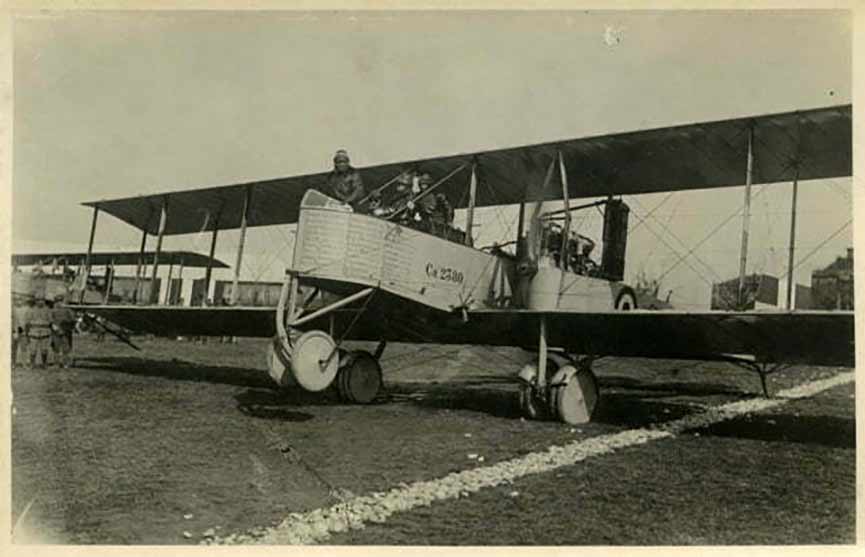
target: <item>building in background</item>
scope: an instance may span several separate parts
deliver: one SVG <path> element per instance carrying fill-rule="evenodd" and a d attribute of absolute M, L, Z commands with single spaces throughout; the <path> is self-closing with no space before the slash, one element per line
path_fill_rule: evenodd
<path fill-rule="evenodd" d="M 854 310 L 853 255 L 853 248 L 848 248 L 846 257 L 838 257 L 833 263 L 822 269 L 813 271 L 812 276 L 813 302 L 815 309 L 834 310 Z"/>
<path fill-rule="evenodd" d="M 771 275 L 763 274 L 753 274 L 746 276 L 745 287 L 745 303 L 740 306 L 738 302 L 738 295 L 739 279 L 735 278 L 719 283 L 713 284 L 712 289 L 711 310 L 740 311 L 770 309 L 787 309 L 786 297 L 787 289 L 786 279 L 779 279 Z M 791 301 L 793 309 L 813 309 L 812 291 L 811 287 L 796 283 L 792 295 Z"/>
<path fill-rule="evenodd" d="M 738 296 L 739 286 L 739 277 L 712 285 L 712 294 L 710 308 L 714 310 L 732 310 L 741 311 L 777 307 L 778 303 L 779 283 L 778 279 L 770 275 L 757 273 L 745 276 L 744 294 L 742 303 L 740 305 Z"/>

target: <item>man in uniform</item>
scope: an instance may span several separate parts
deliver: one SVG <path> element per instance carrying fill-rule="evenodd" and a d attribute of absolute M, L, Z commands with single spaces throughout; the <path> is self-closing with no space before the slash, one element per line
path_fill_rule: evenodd
<path fill-rule="evenodd" d="M 31 309 L 26 328 L 26 333 L 28 340 L 30 365 L 36 367 L 43 367 L 47 364 L 52 332 L 51 326 L 52 322 L 51 312 L 45 304 L 44 294 L 36 296 L 36 305 Z M 38 358 L 41 364 L 36 364 Z"/>
<path fill-rule="evenodd" d="M 343 202 L 351 205 L 353 209 L 359 210 L 358 202 L 362 200 L 365 196 L 365 189 L 359 172 L 350 165 L 350 160 L 348 154 L 345 150 L 338 150 L 334 157 L 334 170 L 327 176 L 327 183 L 330 195 Z"/>
<path fill-rule="evenodd" d="M 72 355 L 73 343 L 73 333 L 76 321 L 76 315 L 72 310 L 65 306 L 64 295 L 60 294 L 55 297 L 55 305 L 52 312 L 53 332 L 53 349 L 56 363 L 64 368 L 68 368 L 75 361 Z"/>
<path fill-rule="evenodd" d="M 11 356 L 13 369 L 18 367 L 18 358 L 19 350 L 24 352 L 26 359 L 27 349 L 27 342 L 25 330 L 27 319 L 28 307 L 16 300 L 12 309 L 12 335 Z"/>

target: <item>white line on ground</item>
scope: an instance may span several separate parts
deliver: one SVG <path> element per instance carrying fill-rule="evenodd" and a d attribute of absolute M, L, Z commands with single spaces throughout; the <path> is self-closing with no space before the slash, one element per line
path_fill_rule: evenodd
<path fill-rule="evenodd" d="M 562 446 L 552 446 L 547 451 L 533 453 L 492 465 L 469 469 L 432 480 L 417 482 L 406 486 L 355 498 L 332 506 L 303 513 L 292 513 L 277 526 L 264 531 L 262 536 L 235 535 L 228 538 L 212 540 L 208 543 L 311 544 L 325 542 L 331 534 L 362 528 L 368 523 L 383 523 L 394 514 L 448 499 L 453 499 L 513 481 L 526 476 L 548 472 L 594 457 L 605 455 L 620 449 L 674 436 L 688 430 L 703 428 L 744 415 L 767 410 L 784 404 L 792 400 L 813 396 L 821 392 L 854 381 L 854 372 L 844 372 L 830 378 L 811 382 L 779 392 L 771 399 L 750 399 L 726 404 L 710 408 L 704 412 L 645 428 L 633 429 L 576 441 Z"/>

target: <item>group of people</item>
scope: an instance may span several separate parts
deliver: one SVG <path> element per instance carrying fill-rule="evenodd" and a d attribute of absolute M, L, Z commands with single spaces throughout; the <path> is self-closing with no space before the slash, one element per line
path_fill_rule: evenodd
<path fill-rule="evenodd" d="M 12 365 L 17 368 L 22 358 L 25 366 L 43 368 L 50 364 L 67 368 L 72 365 L 73 332 L 78 318 L 73 311 L 64 305 L 64 295 L 59 295 L 49 302 L 43 295 L 39 295 L 25 304 L 14 304 L 12 314 Z"/>
<path fill-rule="evenodd" d="M 393 220 L 399 224 L 462 243 L 466 233 L 453 227 L 454 210 L 446 195 L 441 192 L 432 192 L 423 196 L 425 191 L 436 186 L 430 174 L 414 170 L 403 172 L 388 189 L 367 193 L 359 172 L 351 166 L 348 154 L 345 150 L 338 150 L 334 157 L 334 169 L 327 177 L 328 194 L 341 201 L 352 206 L 355 211 Z"/>

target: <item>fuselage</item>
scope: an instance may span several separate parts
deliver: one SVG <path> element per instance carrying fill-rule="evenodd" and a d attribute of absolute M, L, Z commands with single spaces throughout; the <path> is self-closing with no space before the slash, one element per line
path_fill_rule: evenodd
<path fill-rule="evenodd" d="M 319 286 L 328 291 L 367 287 L 374 287 L 414 302 L 443 311 L 509 308 L 544 310 L 554 309 L 587 312 L 612 310 L 625 286 L 621 283 L 562 270 L 549 258 L 542 258 L 533 274 L 526 276 L 519 274 L 516 258 L 506 253 L 484 251 L 376 217 L 352 212 L 349 207 L 318 192 L 309 191 L 301 204 L 292 269 L 304 284 Z"/>

